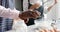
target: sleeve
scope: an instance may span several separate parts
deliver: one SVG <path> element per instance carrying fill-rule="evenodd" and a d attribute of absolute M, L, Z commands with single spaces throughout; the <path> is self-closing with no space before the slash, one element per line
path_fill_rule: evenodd
<path fill-rule="evenodd" d="M 41 6 L 42 4 L 41 0 L 32 0 L 29 2 L 33 5 L 37 3 L 39 3 Z"/>
<path fill-rule="evenodd" d="M 14 9 L 15 10 L 12 10 L 8 8 L 6 8 L 0 5 L 0 17 L 8 18 L 17 19 L 19 15 L 20 12 Z"/>
<path fill-rule="evenodd" d="M 49 12 L 48 11 L 47 8 L 49 7 L 45 6 L 44 7 L 44 12 L 45 14 Z"/>

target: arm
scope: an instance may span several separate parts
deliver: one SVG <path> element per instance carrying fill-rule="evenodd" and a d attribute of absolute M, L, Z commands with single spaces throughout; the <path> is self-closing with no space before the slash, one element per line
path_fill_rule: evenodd
<path fill-rule="evenodd" d="M 38 9 L 39 8 L 41 4 L 40 0 L 35 0 L 33 1 L 31 2 L 33 3 L 29 3 L 33 5 L 31 7 L 30 5 L 30 10 Z"/>
<path fill-rule="evenodd" d="M 54 4 L 50 6 L 47 10 L 50 11 L 50 10 L 57 2 L 57 0 L 55 0 Z"/>
<path fill-rule="evenodd" d="M 29 8 L 33 10 L 39 8 L 40 7 L 40 3 L 36 3 Z"/>
<path fill-rule="evenodd" d="M 2 6 L 0 6 L 0 17 L 8 18 L 17 19 L 19 15 L 19 11 L 15 10 L 12 10 L 8 8 L 6 8 Z"/>
<path fill-rule="evenodd" d="M 23 20 L 27 20 L 25 19 L 29 20 L 26 18 L 34 18 L 34 19 L 39 17 L 40 13 L 39 15 L 39 12 L 35 11 L 27 11 L 20 13 L 19 11 L 15 10 L 8 9 L 2 6 L 0 6 L 0 17 L 9 18 L 15 19 L 18 20 L 19 18 Z"/>

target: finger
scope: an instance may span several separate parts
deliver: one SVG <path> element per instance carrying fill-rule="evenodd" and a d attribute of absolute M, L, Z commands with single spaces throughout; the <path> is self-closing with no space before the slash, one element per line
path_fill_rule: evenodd
<path fill-rule="evenodd" d="M 41 32 L 50 32 L 46 29 L 42 29 L 42 30 L 39 31 Z"/>
<path fill-rule="evenodd" d="M 38 11 L 36 11 L 36 13 L 39 17 L 41 13 Z"/>
<path fill-rule="evenodd" d="M 28 23 L 29 19 L 25 19 L 24 22 L 27 23 Z"/>

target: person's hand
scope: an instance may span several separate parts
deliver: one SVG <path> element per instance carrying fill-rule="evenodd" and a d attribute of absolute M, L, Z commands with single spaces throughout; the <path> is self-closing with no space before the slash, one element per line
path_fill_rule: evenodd
<path fill-rule="evenodd" d="M 29 18 L 31 18 L 35 19 L 39 17 L 40 16 L 40 12 L 36 11 L 26 11 L 20 14 L 19 15 L 20 19 L 24 20 L 25 21 L 29 21 Z"/>

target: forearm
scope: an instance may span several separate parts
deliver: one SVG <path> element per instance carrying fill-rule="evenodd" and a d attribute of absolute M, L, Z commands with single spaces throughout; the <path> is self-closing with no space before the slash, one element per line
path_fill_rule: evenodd
<path fill-rule="evenodd" d="M 50 6 L 47 10 L 50 11 L 51 8 L 56 4 L 57 4 L 57 0 L 55 0 L 54 4 Z"/>
<path fill-rule="evenodd" d="M 13 19 L 18 18 L 19 12 L 19 11 L 8 9 L 10 8 L 6 8 L 2 6 L 0 6 L 0 17 L 8 18 L 12 18 Z"/>
<path fill-rule="evenodd" d="M 55 5 L 52 5 L 46 10 L 50 11 L 50 9 Z"/>
<path fill-rule="evenodd" d="M 50 11 L 50 9 L 56 4 L 54 4 L 50 6 L 47 10 Z"/>

